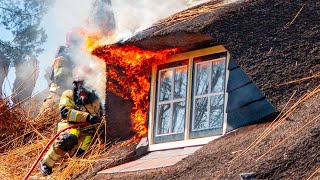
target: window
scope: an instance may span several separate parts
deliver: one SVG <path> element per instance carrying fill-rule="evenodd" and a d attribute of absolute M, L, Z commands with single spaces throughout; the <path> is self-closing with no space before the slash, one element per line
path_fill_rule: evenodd
<path fill-rule="evenodd" d="M 155 133 L 155 142 L 165 142 L 175 140 L 180 140 L 184 138 L 183 134 L 185 129 L 186 109 L 187 85 L 187 65 L 180 66 L 167 68 L 166 66 L 158 72 L 158 76 L 157 107 Z"/>
<path fill-rule="evenodd" d="M 159 97 L 157 122 L 158 122 L 157 135 L 180 133 L 184 131 L 184 123 L 183 119 L 185 119 L 186 103 L 186 97 L 187 75 L 187 67 L 183 65 L 183 67 L 168 69 L 160 71 L 159 82 L 160 89 L 158 97 Z"/>
<path fill-rule="evenodd" d="M 225 70 L 225 58 L 219 58 L 205 61 L 201 61 L 194 64 L 195 74 L 194 72 L 193 89 L 194 89 L 193 96 L 193 115 L 192 119 L 191 128 L 190 138 L 194 138 L 204 136 L 217 134 L 221 134 L 222 132 L 224 116 L 224 104 Z"/>
<path fill-rule="evenodd" d="M 202 138 L 217 135 L 222 135 L 224 131 L 225 113 L 225 106 L 226 100 L 225 95 L 226 77 L 227 51 L 219 45 L 219 48 L 214 47 L 178 55 L 166 63 L 155 65 L 153 68 L 152 82 L 151 105 L 150 107 L 151 117 L 149 128 L 149 135 L 151 145 L 154 144 L 179 141 L 187 141 L 193 139 Z"/>

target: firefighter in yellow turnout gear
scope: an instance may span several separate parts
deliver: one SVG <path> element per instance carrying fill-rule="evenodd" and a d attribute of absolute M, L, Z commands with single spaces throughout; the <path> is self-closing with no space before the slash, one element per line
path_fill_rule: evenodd
<path fill-rule="evenodd" d="M 76 123 L 84 122 L 88 122 L 92 124 L 100 123 L 101 119 L 100 118 L 102 114 L 100 101 L 95 93 L 90 91 L 83 87 L 83 81 L 73 81 L 74 90 L 67 90 L 63 92 L 60 100 L 59 107 L 62 119 L 58 124 L 58 131 L 66 127 L 71 126 Z M 76 156 L 80 155 L 86 150 L 87 150 L 92 140 L 93 136 L 95 132 L 96 125 L 88 125 L 90 126 L 76 128 L 72 128 L 60 134 L 44 157 L 40 164 L 40 169 L 42 174 L 47 175 L 52 173 L 52 168 L 56 162 L 57 162 L 68 153 L 72 157 L 76 152 Z"/>
<path fill-rule="evenodd" d="M 57 111 L 59 102 L 62 94 L 65 90 L 69 89 L 73 81 L 73 71 L 76 66 L 73 61 L 76 61 L 75 54 L 76 53 L 80 52 L 80 47 L 82 40 L 78 30 L 72 30 L 67 33 L 66 42 L 66 46 L 60 46 L 54 59 L 49 76 L 50 81 L 49 90 L 49 94 L 45 100 L 41 107 L 37 118 L 35 118 L 39 121 L 46 121 L 51 120 L 47 124 L 52 124 L 56 122 L 57 119 L 55 118 L 59 112 Z"/>
<path fill-rule="evenodd" d="M 68 54 L 68 48 L 64 46 L 61 46 L 58 51 L 53 63 L 50 75 L 50 78 L 49 76 L 51 82 L 49 86 L 49 94 L 44 101 L 41 107 L 37 118 L 36 118 L 38 122 L 45 122 L 49 124 L 53 124 L 54 123 L 58 120 L 57 118 L 59 114 L 58 109 L 58 105 L 62 94 L 65 90 L 69 89 L 71 84 L 73 80 L 72 77 L 73 63 L 72 63 Z"/>

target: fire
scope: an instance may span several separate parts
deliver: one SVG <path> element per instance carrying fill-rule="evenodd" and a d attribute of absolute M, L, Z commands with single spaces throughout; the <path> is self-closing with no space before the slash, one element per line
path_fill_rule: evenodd
<path fill-rule="evenodd" d="M 107 83 L 108 90 L 126 99 L 133 99 L 134 105 L 131 111 L 131 116 L 133 123 L 133 128 L 136 133 L 135 140 L 139 139 L 147 133 L 147 129 L 146 121 L 148 117 L 149 105 L 150 77 L 152 64 L 167 60 L 169 55 L 177 53 L 178 49 L 174 48 L 170 49 L 156 51 L 142 50 L 134 46 L 127 45 L 123 46 L 118 45 L 116 46 L 107 45 L 95 49 L 92 54 L 102 59 L 106 62 L 108 69 L 108 85 Z"/>
<path fill-rule="evenodd" d="M 89 52 L 91 52 L 95 49 L 103 45 L 104 44 L 111 44 L 114 42 L 115 42 L 116 37 L 115 34 L 110 33 L 107 35 L 103 34 L 103 32 L 99 31 L 92 32 L 88 31 L 87 31 L 83 33 L 83 35 L 85 38 L 84 46 L 83 48 Z"/>

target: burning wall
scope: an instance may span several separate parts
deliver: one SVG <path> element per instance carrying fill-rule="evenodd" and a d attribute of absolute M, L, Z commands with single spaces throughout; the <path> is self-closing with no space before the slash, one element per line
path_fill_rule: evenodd
<path fill-rule="evenodd" d="M 139 139 L 147 133 L 147 118 L 149 110 L 150 73 L 152 64 L 165 61 L 167 60 L 169 55 L 176 53 L 179 50 L 175 48 L 165 50 L 153 51 L 142 50 L 133 46 L 112 46 L 108 45 L 95 49 L 92 54 L 104 60 L 107 66 L 107 75 L 108 79 L 107 86 L 107 90 L 122 98 L 128 100 L 129 98 L 134 103 L 131 111 L 132 129 L 136 132 L 135 138 Z M 124 109 L 119 109 L 118 111 L 126 110 Z M 111 114 L 106 117 L 113 116 L 113 114 Z M 115 108 L 111 105 L 110 109 Z"/>

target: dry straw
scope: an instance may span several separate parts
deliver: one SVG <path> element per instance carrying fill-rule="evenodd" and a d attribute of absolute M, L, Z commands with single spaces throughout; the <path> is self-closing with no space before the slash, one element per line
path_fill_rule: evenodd
<path fill-rule="evenodd" d="M 0 179 L 22 179 L 29 169 L 43 148 L 56 131 L 55 123 L 59 118 L 58 114 L 56 109 L 49 109 L 36 117 L 32 117 L 32 109 L 37 109 L 37 103 L 29 103 L 34 105 L 28 106 L 17 105 L 15 106 L 10 105 L 10 100 L 7 98 L 0 100 L 0 113 L 2 114 L 0 117 L 0 166 Z M 111 146 L 111 142 L 107 143 L 103 143 L 98 137 L 98 134 L 95 134 L 95 140 L 84 156 L 80 158 L 71 158 L 66 160 L 59 166 L 54 168 L 54 172 L 50 179 L 71 179 L 76 177 L 80 172 L 91 173 L 93 172 L 92 165 L 97 162 L 109 159 L 107 149 Z M 31 176 L 40 178 L 43 176 L 38 173 L 40 169 L 36 168 Z"/>
<path fill-rule="evenodd" d="M 265 139 L 273 132 L 292 114 L 298 109 L 301 104 L 312 97 L 313 97 L 320 92 L 320 86 L 319 84 L 316 88 L 302 96 L 291 106 L 285 111 L 281 112 L 268 126 L 250 145 L 243 150 L 240 151 L 242 152 L 233 158 L 233 159 L 226 163 L 226 165 L 229 164 L 229 168 L 231 168 L 231 166 L 234 162 L 243 158 L 252 150 L 255 148 Z M 297 134 L 308 125 L 315 121 L 319 119 L 319 115 L 308 121 L 305 125 L 299 128 L 295 131 L 291 133 L 284 139 L 275 145 L 270 148 L 257 158 L 256 161 L 260 160 L 275 149 L 280 145 L 286 141 L 292 136 Z M 288 105 L 297 92 L 295 91 L 290 98 L 283 109 L 286 109 Z M 223 172 L 217 177 L 221 178 L 225 172 Z"/>

